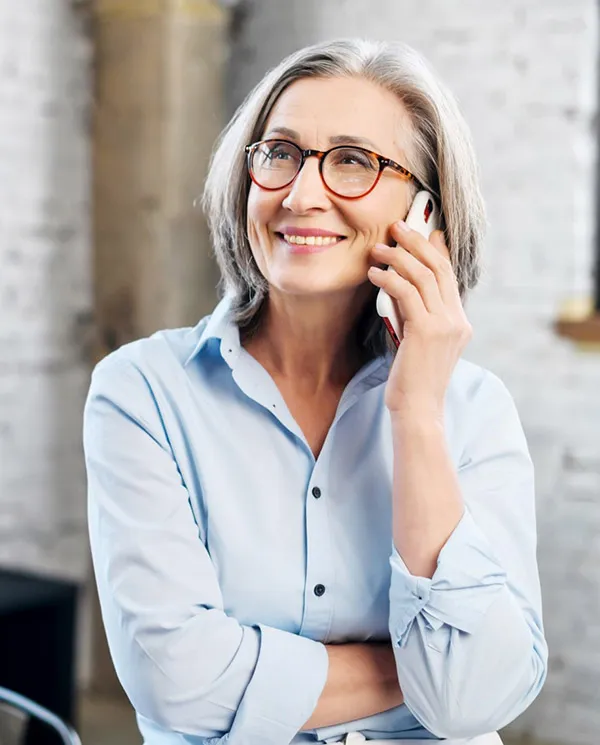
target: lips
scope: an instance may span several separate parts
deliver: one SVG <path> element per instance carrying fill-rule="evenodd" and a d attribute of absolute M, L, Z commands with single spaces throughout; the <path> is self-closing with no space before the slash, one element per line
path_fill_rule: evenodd
<path fill-rule="evenodd" d="M 320 236 L 309 236 L 287 235 L 276 233 L 277 238 L 284 244 L 290 253 L 303 254 L 322 252 L 339 244 L 344 238 L 340 236 L 328 236 L 324 237 Z"/>
<path fill-rule="evenodd" d="M 278 234 L 279 238 L 291 246 L 297 246 L 295 245 L 306 246 L 327 247 L 337 245 L 344 238 L 332 236 L 310 236 L 288 235 Z"/>
<path fill-rule="evenodd" d="M 284 235 L 290 235 L 306 237 L 330 237 L 345 238 L 342 234 L 323 229 L 292 226 L 283 226 L 278 232 Z"/>

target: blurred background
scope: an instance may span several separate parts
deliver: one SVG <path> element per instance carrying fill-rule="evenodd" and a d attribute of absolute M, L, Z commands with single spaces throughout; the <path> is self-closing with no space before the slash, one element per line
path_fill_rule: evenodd
<path fill-rule="evenodd" d="M 311 42 L 345 35 L 403 40 L 423 52 L 457 96 L 473 132 L 489 214 L 484 277 L 467 304 L 476 335 L 465 356 L 499 374 L 516 399 L 537 469 L 539 548 L 546 630 L 551 652 L 548 682 L 536 703 L 503 734 L 507 742 L 598 745 L 600 734 L 600 319 L 594 268 L 598 257 L 596 154 L 597 150 L 598 8 L 594 0 L 231 0 L 0 0 L 0 685 L 21 689 L 76 723 L 86 744 L 140 744 L 131 709 L 115 678 L 104 641 L 91 572 L 86 529 L 86 488 L 81 445 L 81 415 L 93 363 L 122 343 L 164 327 L 194 324 L 214 306 L 216 277 L 203 217 L 192 201 L 200 193 L 214 137 L 255 82 L 286 54 Z"/>

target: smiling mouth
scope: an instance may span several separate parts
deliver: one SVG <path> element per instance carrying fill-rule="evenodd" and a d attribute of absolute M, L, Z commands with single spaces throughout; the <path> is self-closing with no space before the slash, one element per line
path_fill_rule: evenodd
<path fill-rule="evenodd" d="M 290 235 L 277 232 L 276 235 L 283 241 L 292 246 L 330 247 L 335 245 L 345 239 L 345 236 L 308 236 Z"/>

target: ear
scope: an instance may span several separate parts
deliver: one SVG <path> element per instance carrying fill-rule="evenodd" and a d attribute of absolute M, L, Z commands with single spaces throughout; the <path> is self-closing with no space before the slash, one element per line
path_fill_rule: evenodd
<path fill-rule="evenodd" d="M 447 259 L 450 260 L 450 253 L 445 241 L 444 232 L 441 230 L 435 230 L 430 234 L 429 240 L 436 250 Z"/>

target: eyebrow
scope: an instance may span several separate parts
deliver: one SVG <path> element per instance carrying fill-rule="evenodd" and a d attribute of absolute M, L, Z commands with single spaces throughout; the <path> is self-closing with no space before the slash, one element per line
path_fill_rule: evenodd
<path fill-rule="evenodd" d="M 379 151 L 376 145 L 371 141 L 365 137 L 359 136 L 340 134 L 342 135 L 335 135 L 329 138 L 329 142 L 333 145 L 343 145 L 345 144 L 361 146 L 366 146 L 378 152 Z M 269 128 L 268 133 L 279 134 L 298 141 L 301 139 L 299 134 L 295 131 L 283 126 Z M 267 134 L 263 136 L 267 139 Z"/>

